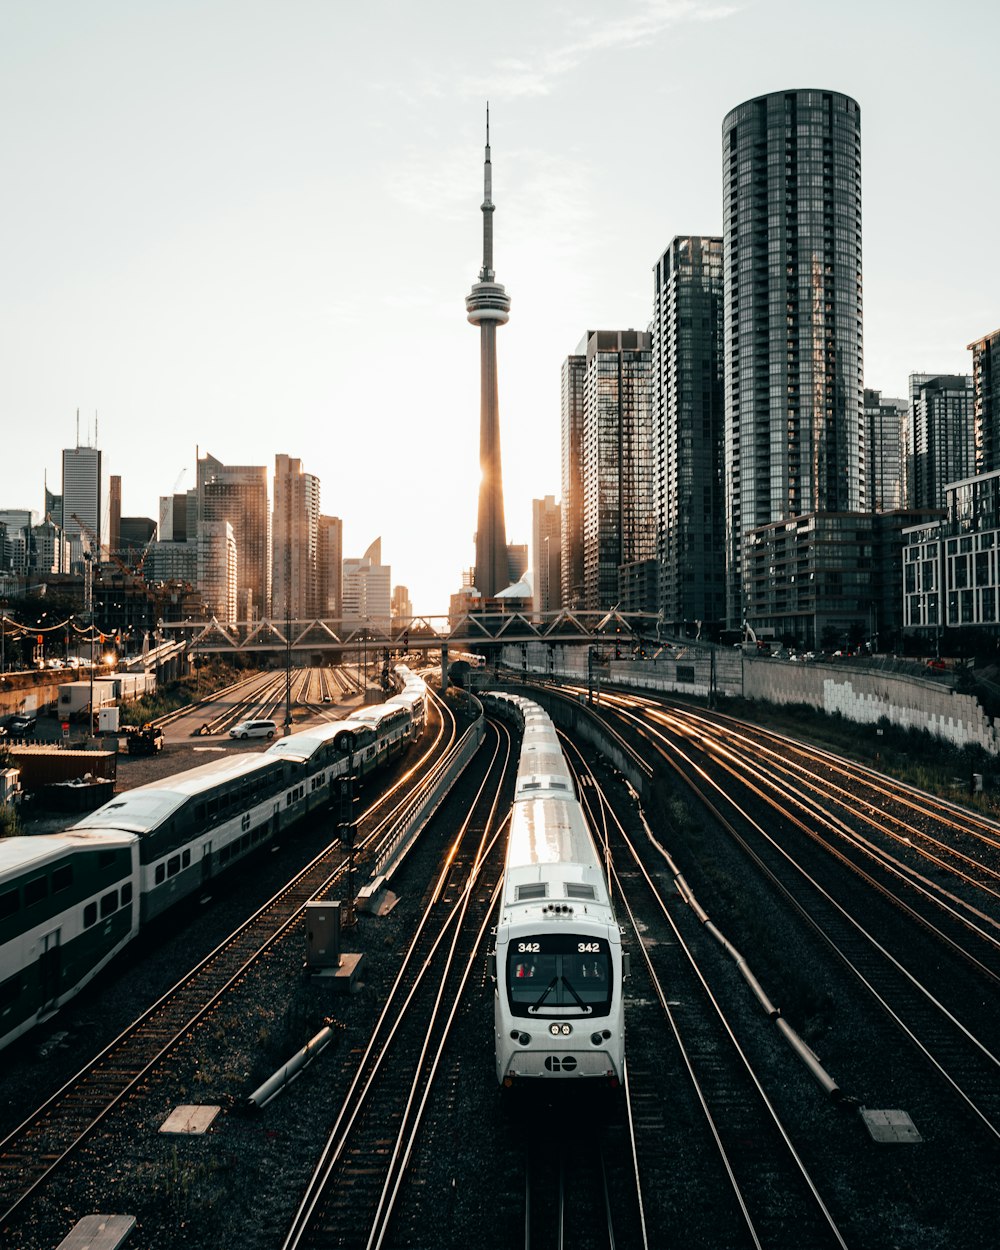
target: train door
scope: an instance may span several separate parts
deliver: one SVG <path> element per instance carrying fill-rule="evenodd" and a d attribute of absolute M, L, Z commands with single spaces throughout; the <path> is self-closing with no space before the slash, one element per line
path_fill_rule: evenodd
<path fill-rule="evenodd" d="M 40 997 L 43 1012 L 54 1010 L 57 1005 L 60 990 L 61 962 L 60 929 L 57 929 L 41 937 L 41 952 L 39 958 Z"/>
<path fill-rule="evenodd" d="M 208 883 L 211 879 L 213 874 L 212 845 L 211 839 L 203 844 L 202 869 L 202 885 Z"/>

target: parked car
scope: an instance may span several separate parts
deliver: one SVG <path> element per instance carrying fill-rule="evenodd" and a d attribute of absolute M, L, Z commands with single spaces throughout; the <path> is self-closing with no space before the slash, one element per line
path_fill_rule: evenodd
<path fill-rule="evenodd" d="M 36 727 L 36 718 L 33 714 L 16 713 L 9 718 L 7 725 L 8 731 L 11 736 L 22 736 L 33 733 Z"/>
<path fill-rule="evenodd" d="M 245 721 L 234 725 L 229 731 L 229 737 L 239 739 L 245 739 L 253 737 L 263 737 L 270 739 L 274 737 L 277 729 L 276 721 L 263 719 Z"/>

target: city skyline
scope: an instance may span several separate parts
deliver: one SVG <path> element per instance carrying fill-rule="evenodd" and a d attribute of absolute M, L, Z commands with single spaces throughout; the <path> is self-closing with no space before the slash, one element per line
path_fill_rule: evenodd
<path fill-rule="evenodd" d="M 483 105 L 490 98 L 493 149 L 504 173 L 496 245 L 519 312 L 497 345 L 507 537 L 518 544 L 531 537 L 531 500 L 560 492 L 560 368 L 589 326 L 647 327 L 653 312 L 653 268 L 674 235 L 722 233 L 721 134 L 725 114 L 752 96 L 810 85 L 857 99 L 863 120 L 865 387 L 905 396 L 910 373 L 971 373 L 970 343 L 997 328 L 1000 261 L 975 241 L 986 236 L 997 171 L 983 156 L 975 122 L 991 115 L 990 54 L 1000 19 L 976 5 L 841 5 L 833 15 L 786 4 L 633 3 L 611 17 L 593 4 L 496 14 L 487 51 L 476 15 L 444 2 L 419 12 L 383 3 L 363 13 L 305 2 L 289 15 L 220 2 L 140 13 L 118 2 L 4 13 L 0 54 L 8 105 L 2 145 L 11 192 L 5 200 L 3 330 L 7 353 L 0 404 L 8 445 L 0 467 L 0 507 L 41 509 L 44 478 L 57 480 L 61 450 L 73 446 L 76 408 L 85 432 L 96 415 L 107 472 L 122 476 L 122 513 L 152 516 L 185 468 L 184 489 L 193 486 L 196 446 L 231 464 L 273 465 L 276 453 L 297 457 L 322 481 L 324 511 L 344 518 L 344 553 L 357 555 L 377 533 L 417 612 L 442 612 L 473 558 L 478 486 L 478 360 L 461 301 L 479 264 Z M 902 73 L 933 40 L 934 79 Z"/>

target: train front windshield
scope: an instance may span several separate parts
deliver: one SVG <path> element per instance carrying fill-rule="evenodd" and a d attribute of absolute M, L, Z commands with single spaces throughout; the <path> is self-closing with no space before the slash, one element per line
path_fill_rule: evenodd
<path fill-rule="evenodd" d="M 511 1011 L 516 1016 L 534 1016 L 577 1013 L 589 1015 L 607 1014 L 610 1009 L 612 985 L 612 969 L 610 949 L 607 940 L 580 935 L 541 934 L 512 939 L 508 948 L 506 981 Z"/>

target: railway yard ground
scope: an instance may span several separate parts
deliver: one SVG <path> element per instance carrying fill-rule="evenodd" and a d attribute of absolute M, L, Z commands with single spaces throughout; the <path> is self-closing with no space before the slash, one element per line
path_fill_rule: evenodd
<path fill-rule="evenodd" d="M 644 1219 L 655 1235 L 646 1242 L 618 1239 L 618 1246 L 743 1247 L 720 1215 L 728 1202 L 707 1178 L 718 1168 L 682 1059 L 639 963 L 642 948 L 672 957 L 683 940 L 691 943 L 747 1054 L 837 1219 L 845 1240 L 822 1240 L 788 1222 L 786 1234 L 763 1243 L 784 1250 L 839 1244 L 866 1250 L 993 1250 L 997 1243 L 997 1141 L 938 1089 L 932 1066 L 909 1052 L 902 1030 L 885 1024 L 818 937 L 755 871 L 732 837 L 723 836 L 682 784 L 661 776 L 645 806 L 599 753 L 583 747 L 580 759 L 612 801 L 628 839 L 664 844 L 713 923 L 738 947 L 787 1020 L 844 1088 L 831 1099 L 787 1047 L 748 990 L 744 976 L 673 887 L 672 874 L 663 865 L 650 867 L 678 924 L 673 936 L 645 913 L 626 938 L 634 973 L 626 988 L 626 1050 L 638 1108 L 636 1144 L 646 1178 Z M 279 943 L 152 1073 L 79 1149 L 76 1164 L 19 1218 L 8 1250 L 53 1250 L 78 1216 L 96 1211 L 135 1213 L 138 1223 L 128 1249 L 210 1247 L 214 1250 L 276 1250 L 281 1246 L 441 865 L 453 851 L 453 836 L 474 799 L 461 781 L 392 881 L 392 907 L 358 917 L 344 933 L 344 947 L 365 957 L 352 994 L 342 995 L 306 972 L 304 940 Z M 624 1160 L 632 1149 L 617 1110 L 547 1099 L 515 1104 L 499 1096 L 494 1073 L 492 986 L 485 945 L 466 990 L 435 1084 L 434 1107 L 409 1168 L 407 1190 L 385 1250 L 445 1250 L 472 1245 L 495 1250 L 524 1246 L 524 1157 L 532 1153 L 579 1166 L 601 1140 Z M 252 914 L 335 838 L 332 817 L 307 818 L 301 827 L 154 926 L 52 1022 L 5 1052 L 0 1067 L 0 1139 Z M 119 757 L 117 787 L 132 788 L 235 751 L 267 749 L 267 741 L 234 742 L 221 732 L 196 736 L 201 711 L 167 728 L 164 750 L 155 756 Z M 248 1095 L 328 1023 L 333 1042 L 262 1110 L 248 1108 Z M 861 1106 L 906 1110 L 922 1136 L 917 1144 L 876 1144 L 862 1123 Z M 168 1135 L 159 1130 L 176 1106 L 221 1107 L 208 1133 Z M 753 1120 L 730 1144 L 743 1161 L 768 1158 Z M 691 995 L 677 974 L 665 988 L 682 1030 L 690 1025 Z M 583 1250 L 608 1244 L 597 1218 L 567 1243 Z M 344 716 L 352 701 L 298 710 L 296 729 L 311 716 Z M 718 1040 L 701 1039 L 691 1061 L 713 1067 Z M 777 819 L 758 794 L 747 811 L 762 823 Z M 637 874 L 618 850 L 624 890 L 634 891 Z M 65 826 L 47 817 L 24 820 L 28 833 Z M 595 1195 L 574 1193 L 570 1177 L 569 1202 L 589 1211 Z M 928 947 L 927 972 L 947 962 Z M 981 903 L 1000 929 L 1000 907 Z M 996 1002 L 996 989 L 983 984 L 982 998 Z M 379 786 L 402 774 L 407 756 Z M 620 1199 L 612 1171 L 610 1203 Z"/>

